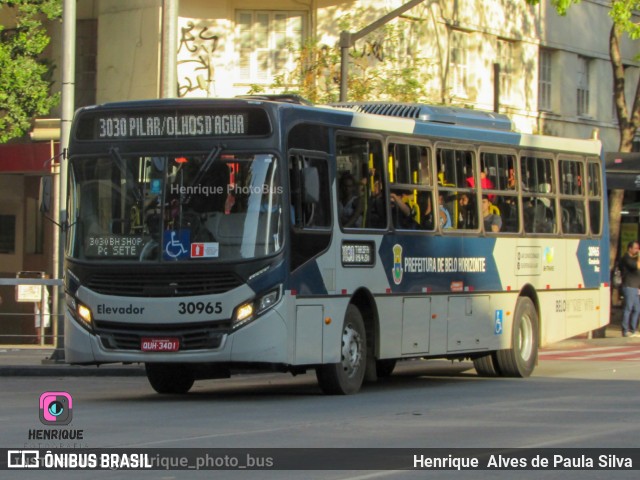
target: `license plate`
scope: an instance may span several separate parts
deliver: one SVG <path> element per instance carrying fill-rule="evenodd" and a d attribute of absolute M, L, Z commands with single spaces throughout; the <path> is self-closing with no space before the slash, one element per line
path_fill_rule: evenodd
<path fill-rule="evenodd" d="M 180 343 L 178 338 L 141 338 L 141 350 L 144 351 L 161 352 L 165 352 L 178 351 L 179 349 Z"/>

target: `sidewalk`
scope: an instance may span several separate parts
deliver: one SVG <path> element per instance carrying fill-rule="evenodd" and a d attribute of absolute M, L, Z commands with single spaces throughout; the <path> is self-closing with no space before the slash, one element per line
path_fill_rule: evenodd
<path fill-rule="evenodd" d="M 4 348 L 0 347 L 0 377 L 7 376 L 145 376 L 145 370 L 142 364 L 123 365 L 119 364 L 111 364 L 100 366 L 80 366 L 54 362 L 49 360 L 54 349 L 14 348 Z M 621 308 L 615 306 L 611 311 L 611 322 L 604 330 L 604 338 L 589 338 L 589 335 L 583 335 L 565 340 L 546 347 L 544 350 L 562 350 L 578 348 L 606 346 L 610 347 L 636 345 L 640 349 L 640 337 L 621 337 Z"/>

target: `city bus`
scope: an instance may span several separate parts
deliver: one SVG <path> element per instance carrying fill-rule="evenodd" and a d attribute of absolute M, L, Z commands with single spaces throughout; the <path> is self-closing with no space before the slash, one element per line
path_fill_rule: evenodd
<path fill-rule="evenodd" d="M 609 278 L 606 191 L 601 142 L 517 133 L 506 115 L 450 107 L 376 102 L 312 106 L 293 97 L 268 96 L 225 99 L 167 99 L 113 103 L 79 109 L 74 118 L 69 143 L 68 229 L 65 260 L 65 357 L 70 364 L 144 363 L 149 382 L 157 393 L 187 393 L 197 379 L 226 378 L 241 371 L 315 372 L 321 390 L 328 394 L 354 394 L 366 383 L 391 375 L 397 363 L 406 360 L 453 359 L 471 361 L 480 376 L 528 377 L 535 370 L 539 347 L 603 327 L 609 322 Z"/>

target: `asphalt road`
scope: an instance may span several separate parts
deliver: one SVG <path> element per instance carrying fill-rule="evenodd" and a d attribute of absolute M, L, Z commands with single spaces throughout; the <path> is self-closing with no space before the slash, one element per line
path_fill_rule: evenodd
<path fill-rule="evenodd" d="M 73 419 L 68 428 L 83 430 L 83 439 L 67 442 L 71 447 L 94 448 L 342 448 L 403 448 L 420 450 L 436 448 L 534 448 L 636 448 L 640 446 L 640 404 L 639 400 L 640 362 L 635 359 L 594 356 L 567 360 L 561 354 L 542 361 L 530 379 L 477 378 L 471 364 L 440 361 L 403 363 L 392 377 L 368 386 L 357 395 L 342 397 L 322 395 L 312 374 L 295 377 L 283 374 L 252 375 L 198 382 L 187 396 L 157 396 L 143 377 L 0 377 L 1 423 L 0 448 L 57 448 L 57 441 L 29 439 L 29 430 L 43 429 L 38 417 L 38 399 L 44 391 L 65 391 L 73 397 Z M 127 479 L 131 478 L 300 479 L 363 480 L 367 479 L 500 478 L 637 478 L 638 472 L 589 470 L 576 471 L 368 471 L 219 471 L 211 472 L 160 471 L 144 472 L 110 471 L 92 472 L 90 478 Z M 86 478 L 88 472 L 51 472 L 20 471 L 9 478 Z"/>

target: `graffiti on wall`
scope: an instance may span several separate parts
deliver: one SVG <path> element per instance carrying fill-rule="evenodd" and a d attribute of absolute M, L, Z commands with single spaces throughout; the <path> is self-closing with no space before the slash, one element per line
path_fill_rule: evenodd
<path fill-rule="evenodd" d="M 385 62 L 384 45 L 383 40 L 366 40 L 360 48 L 356 48 L 356 44 L 352 48 L 352 56 L 356 58 L 371 58 L 380 62 Z"/>
<path fill-rule="evenodd" d="M 177 63 L 178 71 L 178 97 L 195 96 L 215 96 L 215 78 L 214 55 L 219 48 L 220 36 L 214 33 L 205 20 L 196 22 L 190 21 L 182 28 L 179 42 Z"/>

